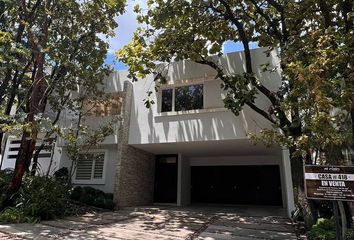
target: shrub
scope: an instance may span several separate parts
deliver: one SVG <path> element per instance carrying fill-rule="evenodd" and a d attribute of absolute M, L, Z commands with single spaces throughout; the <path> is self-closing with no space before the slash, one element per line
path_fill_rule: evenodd
<path fill-rule="evenodd" d="M 5 192 L 7 188 L 12 177 L 12 170 L 0 170 L 0 193 L 1 193 Z"/>
<path fill-rule="evenodd" d="M 29 217 L 30 216 L 26 216 L 21 209 L 19 209 L 12 207 L 10 207 L 6 209 L 0 214 L 0 222 L 18 223 L 29 222 L 33 222 L 31 223 L 37 222 L 38 219 Z"/>
<path fill-rule="evenodd" d="M 105 199 L 102 197 L 98 197 L 100 198 L 96 198 L 94 201 L 94 206 L 102 208 L 106 207 L 105 206 Z"/>
<path fill-rule="evenodd" d="M 50 177 L 38 176 L 33 177 L 31 176 L 25 176 L 23 180 L 22 186 L 17 194 L 14 205 L 5 209 L 4 211 L 0 213 L 0 221 L 7 222 L 34 222 L 42 220 L 47 220 L 63 216 L 66 214 L 66 210 L 69 203 L 69 195 L 68 188 L 63 184 Z M 1 190 L 5 190 L 9 184 L 12 174 L 2 172 L 0 176 L 0 186 Z"/>
<path fill-rule="evenodd" d="M 109 193 L 104 193 L 104 192 L 91 187 L 84 187 L 76 186 L 72 191 L 70 197 L 71 199 L 93 206 L 106 209 L 114 209 L 113 194 Z"/>
<path fill-rule="evenodd" d="M 64 183 L 68 181 L 69 173 L 68 168 L 64 167 L 61 168 L 55 172 L 54 171 L 54 175 L 55 179 L 59 181 Z"/>
<path fill-rule="evenodd" d="M 115 206 L 113 199 L 107 198 L 105 199 L 105 203 L 104 207 L 105 209 L 109 209 L 113 210 Z"/>
<path fill-rule="evenodd" d="M 16 207 L 22 208 L 25 215 L 43 220 L 51 219 L 64 216 L 66 212 L 65 209 L 69 202 L 69 197 L 68 188 L 64 185 L 52 178 L 36 176 L 37 177 L 29 177 L 25 178 L 22 189 L 21 187 L 19 196 L 16 201 Z"/>
<path fill-rule="evenodd" d="M 74 188 L 73 189 L 70 195 L 70 197 L 71 199 L 76 201 L 80 201 L 81 196 L 83 195 L 83 191 L 82 187 L 78 186 Z"/>
<path fill-rule="evenodd" d="M 335 240 L 336 238 L 336 224 L 334 218 L 329 219 L 321 218 L 317 220 L 317 222 L 312 228 L 310 234 L 312 240 Z"/>

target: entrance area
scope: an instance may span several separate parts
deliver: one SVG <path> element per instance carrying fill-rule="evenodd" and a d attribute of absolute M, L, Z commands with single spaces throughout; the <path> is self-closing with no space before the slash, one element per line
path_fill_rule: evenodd
<path fill-rule="evenodd" d="M 282 198 L 280 172 L 278 165 L 266 165 L 262 166 L 191 166 L 191 203 L 226 204 L 264 205 L 282 206 Z"/>
<path fill-rule="evenodd" d="M 234 141 L 212 141 L 158 144 L 146 146 L 155 154 L 155 163 L 154 182 L 151 182 L 150 189 L 155 191 L 150 196 L 154 196 L 153 204 L 158 205 L 205 207 L 227 207 L 254 208 L 259 207 L 264 208 L 283 208 L 289 217 L 294 209 L 292 178 L 290 168 L 290 160 L 288 150 L 283 150 L 277 147 L 267 148 L 261 145 L 254 146 L 246 140 Z"/>
<path fill-rule="evenodd" d="M 177 180 L 178 168 L 178 155 L 160 155 L 162 156 L 157 156 L 156 160 L 155 169 L 155 175 L 154 198 L 154 203 L 177 203 L 177 184 L 178 178 Z"/>

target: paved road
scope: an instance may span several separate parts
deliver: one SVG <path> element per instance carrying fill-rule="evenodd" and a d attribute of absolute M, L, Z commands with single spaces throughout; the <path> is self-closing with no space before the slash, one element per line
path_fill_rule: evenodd
<path fill-rule="evenodd" d="M 229 239 L 246 240 L 269 239 L 289 240 L 297 238 L 294 232 L 294 226 L 285 216 L 283 210 L 275 208 L 264 208 L 246 207 L 238 208 L 192 207 L 188 208 L 168 207 L 142 207 L 138 208 L 127 208 L 117 211 L 92 214 L 88 214 L 78 217 L 69 217 L 64 219 L 52 221 L 45 221 L 40 224 L 14 224 L 0 225 L 0 239 L 33 239 L 43 240 L 62 239 L 72 239 L 85 240 L 104 239 L 111 240 L 120 239 L 129 240 L 134 239 L 145 240 L 150 239 L 165 240 L 169 239 L 182 240 L 182 239 L 189 240 L 195 239 L 200 240 L 222 240 Z"/>

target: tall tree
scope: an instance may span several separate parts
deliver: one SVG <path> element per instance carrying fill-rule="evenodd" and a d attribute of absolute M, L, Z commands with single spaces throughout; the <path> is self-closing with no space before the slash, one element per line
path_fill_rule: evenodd
<path fill-rule="evenodd" d="M 125 0 L 100 0 L 96 1 L 54 0 L 22 0 L 20 1 L 0 1 L 1 17 L 1 41 L 6 43 L 1 48 L 5 50 L 0 53 L 0 97 L 2 133 L 9 130 L 12 124 L 23 129 L 20 149 L 16 161 L 14 174 L 7 193 L 2 195 L 0 209 L 10 203 L 14 195 L 21 185 L 23 175 L 29 168 L 40 128 L 41 122 L 53 114 L 64 109 L 77 109 L 75 96 L 70 97 L 62 106 L 63 99 L 67 98 L 68 93 L 77 91 L 79 86 L 84 87 L 90 96 L 94 95 L 99 92 L 98 86 L 111 69 L 103 64 L 109 45 L 97 35 L 113 36 L 117 24 L 113 18 L 124 12 Z M 10 111 L 16 107 L 16 113 L 10 116 Z"/>
<path fill-rule="evenodd" d="M 208 65 L 216 71 L 217 75 L 223 82 L 227 94 L 224 100 L 225 106 L 238 116 L 245 104 L 273 124 L 274 129 L 264 129 L 260 136 L 252 136 L 269 144 L 276 143 L 289 147 L 291 155 L 291 167 L 297 205 L 303 213 L 308 226 L 312 223 L 311 207 L 304 194 L 303 164 L 316 162 L 328 163 L 335 160 L 339 163 L 344 163 L 343 152 L 347 149 L 353 149 L 353 80 L 354 73 L 353 66 L 354 40 L 353 27 L 354 16 L 353 3 L 349 0 L 332 0 L 328 1 L 314 0 L 297 1 L 269 0 L 195 0 L 187 1 L 179 0 L 167 1 L 148 1 L 147 12 L 138 6 L 134 9 L 139 13 L 138 20 L 144 27 L 137 30 L 131 43 L 117 53 L 118 58 L 129 65 L 131 75 L 135 80 L 148 74 L 155 74 L 157 82 L 164 79 L 163 72 L 156 67 L 156 62 L 168 62 L 189 59 L 198 63 Z M 276 91 L 272 91 L 258 79 L 254 73 L 250 42 L 257 42 L 260 47 L 269 47 L 269 51 L 277 49 L 281 60 L 277 68 L 281 70 L 281 87 Z M 241 42 L 244 48 L 245 72 L 241 74 L 229 73 L 210 55 L 222 55 L 222 46 L 227 41 Z M 267 110 L 261 109 L 254 103 L 257 95 L 264 95 L 272 105 Z M 264 71 L 274 71 L 264 65 Z"/>

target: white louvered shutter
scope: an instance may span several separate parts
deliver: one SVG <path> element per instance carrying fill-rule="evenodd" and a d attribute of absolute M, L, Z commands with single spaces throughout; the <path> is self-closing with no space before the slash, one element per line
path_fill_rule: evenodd
<path fill-rule="evenodd" d="M 102 153 L 98 153 L 100 154 L 95 154 L 95 162 L 93 178 L 96 179 L 102 179 L 103 177 L 104 160 L 104 154 Z"/>
<path fill-rule="evenodd" d="M 80 154 L 79 159 L 77 163 L 76 178 L 78 180 L 91 180 L 92 171 L 93 161 L 93 154 Z"/>

